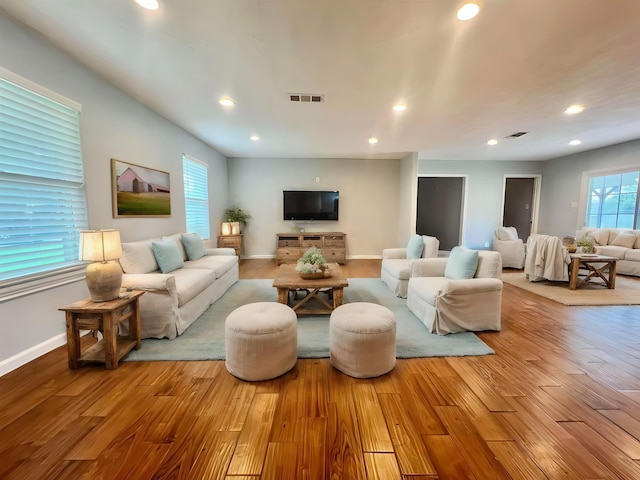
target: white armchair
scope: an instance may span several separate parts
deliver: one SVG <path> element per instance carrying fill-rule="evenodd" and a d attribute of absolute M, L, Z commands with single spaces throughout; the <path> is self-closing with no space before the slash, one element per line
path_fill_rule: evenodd
<path fill-rule="evenodd" d="M 519 238 L 515 227 L 498 227 L 494 230 L 493 245 L 493 249 L 501 254 L 503 267 L 510 268 L 523 269 L 525 262 L 525 246 L 523 240 Z"/>
<path fill-rule="evenodd" d="M 503 286 L 501 279 L 502 267 L 500 253 L 492 251 L 478 251 L 478 262 L 473 278 L 453 279 L 444 276 L 450 258 L 440 258 L 416 260 L 412 263 L 411 276 L 408 283 L 407 306 L 425 325 L 431 333 L 442 335 L 465 331 L 501 330 L 501 297 Z"/>
<path fill-rule="evenodd" d="M 428 258 L 437 257 L 439 248 L 439 241 L 436 237 L 413 235 L 406 248 L 393 248 L 383 249 L 382 253 L 381 278 L 398 297 L 406 298 L 407 294 L 407 286 L 411 271 L 411 262 L 417 258 Z M 419 236 L 422 240 L 422 248 L 420 254 L 413 248 Z"/>

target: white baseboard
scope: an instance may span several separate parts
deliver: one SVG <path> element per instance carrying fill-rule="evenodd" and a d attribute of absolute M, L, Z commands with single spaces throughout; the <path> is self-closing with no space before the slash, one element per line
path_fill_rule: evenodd
<path fill-rule="evenodd" d="M 37 358 L 61 346 L 66 345 L 67 340 L 66 333 L 62 333 L 37 345 L 29 348 L 11 357 L 0 362 L 0 377 Z"/>

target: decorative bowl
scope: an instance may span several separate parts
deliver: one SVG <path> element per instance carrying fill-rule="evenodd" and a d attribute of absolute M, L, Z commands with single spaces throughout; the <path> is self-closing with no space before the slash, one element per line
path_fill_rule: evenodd
<path fill-rule="evenodd" d="M 316 279 L 324 278 L 325 274 L 324 272 L 315 272 L 313 273 L 299 273 L 299 276 L 303 279 L 309 280 Z"/>

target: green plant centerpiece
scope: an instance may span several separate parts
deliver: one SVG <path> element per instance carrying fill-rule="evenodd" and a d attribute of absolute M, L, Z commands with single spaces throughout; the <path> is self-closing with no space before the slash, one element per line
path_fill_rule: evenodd
<path fill-rule="evenodd" d="M 250 214 L 245 211 L 239 207 L 235 206 L 232 206 L 225 211 L 225 218 L 227 222 L 237 222 L 243 225 L 246 225 L 247 221 L 251 218 Z"/>
<path fill-rule="evenodd" d="M 324 276 L 324 273 L 327 267 L 327 263 L 322 254 L 321 250 L 316 247 L 311 247 L 306 251 L 298 261 L 296 267 L 296 271 L 303 276 L 308 275 L 313 275 L 318 278 Z"/>
<path fill-rule="evenodd" d="M 585 253 L 589 254 L 594 252 L 594 242 L 591 238 L 587 237 L 584 237 L 577 242 L 577 246 L 580 247 L 582 253 Z"/>

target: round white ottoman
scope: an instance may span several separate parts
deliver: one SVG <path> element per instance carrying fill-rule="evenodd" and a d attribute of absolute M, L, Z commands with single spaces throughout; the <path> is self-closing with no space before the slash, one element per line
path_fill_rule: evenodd
<path fill-rule="evenodd" d="M 240 306 L 227 316 L 225 324 L 226 369 L 233 375 L 244 380 L 251 381 L 268 380 L 282 375 L 290 370 L 295 365 L 297 358 L 297 317 L 293 309 L 286 305 L 273 302 L 258 302 Z"/>
<path fill-rule="evenodd" d="M 335 309 L 330 316 L 330 361 L 335 368 L 350 376 L 358 378 L 368 378 L 382 375 L 392 370 L 396 363 L 396 352 L 395 348 L 396 332 L 396 323 L 394 315 L 388 308 L 375 304 L 363 302 L 343 304 Z"/>

